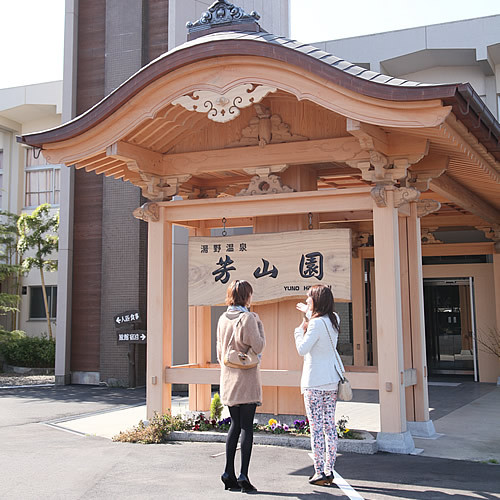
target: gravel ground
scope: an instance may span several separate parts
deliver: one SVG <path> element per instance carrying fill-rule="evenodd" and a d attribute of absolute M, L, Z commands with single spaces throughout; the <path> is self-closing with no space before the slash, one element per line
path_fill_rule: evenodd
<path fill-rule="evenodd" d="M 35 385 L 48 384 L 55 384 L 55 375 L 21 375 L 14 373 L 0 373 L 0 387 L 13 386 Z"/>

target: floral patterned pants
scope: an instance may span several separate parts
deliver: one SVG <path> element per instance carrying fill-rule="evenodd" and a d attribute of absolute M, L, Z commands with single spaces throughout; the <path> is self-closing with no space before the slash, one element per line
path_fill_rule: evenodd
<path fill-rule="evenodd" d="M 329 473 L 333 471 L 335 463 L 337 450 L 337 436 L 335 420 L 335 413 L 337 397 L 337 391 L 323 391 L 312 389 L 304 389 L 304 401 L 311 432 L 311 446 L 314 458 L 314 468 L 317 473 Z M 325 461 L 325 435 L 326 437 L 326 464 Z"/>

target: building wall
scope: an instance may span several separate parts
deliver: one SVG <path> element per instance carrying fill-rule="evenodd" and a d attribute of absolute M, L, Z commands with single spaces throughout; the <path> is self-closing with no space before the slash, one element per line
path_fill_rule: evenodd
<path fill-rule="evenodd" d="M 4 89 L 0 89 L 0 148 L 3 152 L 2 193 L 2 210 L 17 214 L 32 211 L 34 207 L 25 207 L 25 173 L 27 148 L 16 142 L 16 135 L 47 129 L 60 125 L 61 121 L 62 97 L 62 81 L 57 81 Z M 20 309 L 17 328 L 22 330 L 32 337 L 48 332 L 46 320 L 29 320 L 30 292 L 30 287 L 42 285 L 39 270 L 34 270 L 21 278 L 21 286 L 26 288 L 26 294 L 21 296 Z M 57 285 L 58 272 L 46 272 L 44 276 L 48 286 Z M 7 318 L 3 318 L 5 327 L 10 328 L 14 327 Z M 58 209 L 58 205 L 53 204 L 54 211 Z M 52 325 L 55 333 L 55 321 Z M 40 163 L 45 163 L 42 156 Z M 57 253 L 52 257 L 57 259 Z"/>
<path fill-rule="evenodd" d="M 236 0 L 232 3 L 242 8 L 249 14 L 253 11 L 257 11 L 261 17 L 259 24 L 267 31 L 277 35 L 290 36 L 290 0 Z M 187 32 L 186 27 L 186 23 L 198 20 L 213 2 L 212 0 L 170 0 L 169 5 L 169 47 L 172 48 L 186 42 Z"/>
<path fill-rule="evenodd" d="M 313 45 L 342 58 L 371 70 L 396 77 L 431 83 L 453 83 L 470 82 L 476 91 L 484 100 L 493 114 L 498 118 L 500 83 L 499 65 L 500 61 L 500 15 L 485 17 L 357 37 L 316 42 Z"/>

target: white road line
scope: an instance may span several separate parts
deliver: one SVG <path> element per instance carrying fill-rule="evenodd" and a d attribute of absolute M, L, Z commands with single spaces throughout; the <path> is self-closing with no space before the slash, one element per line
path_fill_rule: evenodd
<path fill-rule="evenodd" d="M 212 458 L 216 458 L 220 456 L 225 455 L 226 452 L 225 451 L 223 452 L 211 455 L 209 456 Z M 238 445 L 236 449 L 236 451 L 240 450 L 240 445 Z"/>
<path fill-rule="evenodd" d="M 55 424 L 44 422 L 41 423 L 41 424 L 49 427 L 79 436 L 81 437 L 85 437 L 87 435 L 86 434 L 76 431 Z"/>
<path fill-rule="evenodd" d="M 337 472 L 333 470 L 334 478 L 334 482 L 345 495 L 351 500 L 365 500 L 350 484 Z M 314 461 L 313 455 L 310 451 L 308 454 L 310 458 Z"/>
<path fill-rule="evenodd" d="M 335 483 L 349 499 L 354 500 L 360 500 L 358 499 L 364 500 L 364 498 L 350 485 L 345 480 L 337 471 L 333 471 L 334 477 L 334 481 Z"/>

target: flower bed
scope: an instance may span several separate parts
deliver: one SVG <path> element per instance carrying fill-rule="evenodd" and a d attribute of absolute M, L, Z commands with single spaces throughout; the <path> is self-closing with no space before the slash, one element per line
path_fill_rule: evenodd
<path fill-rule="evenodd" d="M 174 416 L 167 414 L 161 415 L 156 413 L 147 426 L 142 420 L 137 426 L 113 437 L 113 441 L 130 442 L 135 442 L 147 444 L 164 442 L 168 440 L 168 436 L 173 432 L 186 431 L 198 432 L 225 433 L 229 430 L 231 423 L 230 417 L 221 420 L 209 419 L 201 412 L 196 417 Z M 258 434 L 285 435 L 291 437 L 310 437 L 309 420 L 295 420 L 293 426 L 289 426 L 271 418 L 266 425 L 254 423 L 254 432 Z M 360 440 L 365 439 L 359 431 L 354 431 L 346 427 L 347 417 L 342 417 L 337 423 L 337 433 L 340 439 L 347 439 Z"/>

